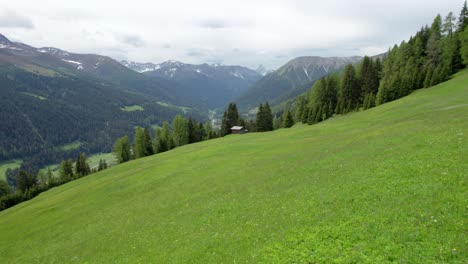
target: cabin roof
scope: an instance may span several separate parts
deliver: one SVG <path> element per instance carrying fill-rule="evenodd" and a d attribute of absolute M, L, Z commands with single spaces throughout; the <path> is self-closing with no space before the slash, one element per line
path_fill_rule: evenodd
<path fill-rule="evenodd" d="M 245 128 L 242 126 L 234 126 L 230 129 L 233 130 L 241 130 Z"/>

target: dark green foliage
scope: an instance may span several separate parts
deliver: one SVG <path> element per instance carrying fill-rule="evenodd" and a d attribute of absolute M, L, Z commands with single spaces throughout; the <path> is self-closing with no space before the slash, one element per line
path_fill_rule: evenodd
<path fill-rule="evenodd" d="M 152 144 L 152 140 L 151 135 L 149 129 L 145 127 L 144 130 L 144 135 L 143 139 L 144 147 L 144 155 L 147 156 L 152 155 L 154 154 L 154 150 Z"/>
<path fill-rule="evenodd" d="M 168 122 L 164 122 L 162 128 L 158 128 L 156 131 L 156 139 L 154 148 L 156 153 L 159 153 L 167 151 L 173 148 L 174 148 L 173 138 L 172 133 L 170 129 L 169 124 Z"/>
<path fill-rule="evenodd" d="M 464 5 L 460 13 L 458 20 L 457 28 L 457 32 L 462 32 L 467 28 L 468 24 L 468 13 L 467 0 L 466 2 L 465 0 Z"/>
<path fill-rule="evenodd" d="M 135 131 L 134 146 L 134 154 L 135 158 L 139 158 L 148 156 L 154 154 L 152 143 L 151 135 L 148 129 L 146 128 L 136 127 Z"/>
<path fill-rule="evenodd" d="M 268 102 L 266 102 L 265 105 L 260 104 L 257 114 L 256 121 L 257 127 L 257 131 L 260 132 L 272 131 L 273 129 L 273 118 L 271 110 Z"/>
<path fill-rule="evenodd" d="M 60 177 L 63 179 L 67 178 L 71 179 L 74 175 L 73 170 L 73 161 L 70 159 L 69 159 L 61 162 L 60 169 Z"/>
<path fill-rule="evenodd" d="M 221 136 L 224 136 L 231 133 L 231 128 L 234 126 L 238 125 L 239 119 L 239 115 L 236 104 L 234 103 L 230 103 L 226 111 L 224 112 L 222 121 L 221 130 Z"/>
<path fill-rule="evenodd" d="M 355 69 L 353 65 L 349 64 L 345 68 L 344 72 L 342 76 L 341 85 L 341 99 L 344 106 L 342 110 L 341 108 L 341 113 L 345 113 L 349 112 L 358 108 L 360 102 L 361 90 L 356 74 Z M 364 72 L 363 75 L 367 74 L 367 70 L 368 72 L 370 67 L 370 60 L 366 57 L 362 64 L 362 68 Z M 327 107 L 326 114 L 329 115 L 333 114 Z M 365 85 L 366 83 L 366 89 L 370 89 L 368 84 L 366 79 Z"/>
<path fill-rule="evenodd" d="M 0 197 L 4 196 L 10 193 L 11 193 L 11 188 L 5 180 L 0 180 Z"/>
<path fill-rule="evenodd" d="M 283 117 L 283 122 L 282 127 L 287 128 L 289 128 L 293 126 L 294 124 L 294 120 L 290 110 L 288 108 L 288 110 L 284 112 Z"/>
<path fill-rule="evenodd" d="M 44 76 L 22 70 L 13 66 L 9 67 L 2 64 L 0 68 L 0 81 L 1 85 L 0 94 L 0 160 L 20 158 L 28 162 L 34 163 L 36 170 L 48 164 L 58 163 L 65 158 L 74 158 L 81 152 L 91 153 L 102 152 L 108 152 L 112 149 L 112 145 L 119 136 L 126 134 L 133 134 L 133 125 L 146 125 L 161 124 L 163 120 L 169 120 L 182 110 L 159 105 L 152 99 L 136 94 L 127 92 L 119 86 L 78 76 L 57 75 L 52 77 Z M 145 111 L 125 112 L 120 108 L 128 105 L 141 105 Z M 63 150 L 61 146 L 77 141 L 81 143 L 77 149 L 71 150 Z M 42 100 L 28 94 L 40 96 L 46 99 Z"/>
<path fill-rule="evenodd" d="M 127 135 L 125 136 L 120 138 L 115 142 L 114 146 L 113 151 L 115 154 L 119 163 L 123 163 L 128 161 L 132 159 L 131 146 L 130 141 L 128 136 Z"/>
<path fill-rule="evenodd" d="M 35 185 L 36 185 L 37 181 L 36 176 L 37 175 L 29 173 L 23 170 L 20 170 L 18 175 L 17 182 L 17 187 L 21 192 L 25 192 L 26 191 Z"/>
<path fill-rule="evenodd" d="M 186 119 L 179 115 L 177 115 L 174 119 L 172 124 L 173 130 L 173 138 L 174 146 L 176 147 L 185 145 L 189 143 L 189 138 L 188 123 Z"/>
<path fill-rule="evenodd" d="M 139 127 L 136 127 L 135 130 L 134 143 L 133 147 L 135 160 L 136 159 L 137 159 L 145 156 L 144 135 L 143 128 Z"/>
<path fill-rule="evenodd" d="M 461 34 L 460 32 L 461 46 L 461 54 L 463 61 L 464 65 L 468 65 L 468 27 L 466 27 L 464 31 Z"/>
<path fill-rule="evenodd" d="M 198 142 L 202 141 L 205 136 L 205 132 L 203 124 L 198 124 L 193 118 L 189 118 L 188 123 L 188 142 L 189 144 Z"/>
<path fill-rule="evenodd" d="M 277 130 L 278 129 L 281 127 L 281 122 L 280 118 L 277 118 L 279 117 L 275 115 L 273 119 L 273 130 Z"/>
<path fill-rule="evenodd" d="M 85 153 L 81 153 L 77 158 L 75 166 L 75 175 L 78 177 L 82 177 L 87 175 L 91 173 L 91 171 L 88 163 L 87 162 L 87 158 Z"/>
<path fill-rule="evenodd" d="M 101 170 L 107 169 L 108 166 L 106 160 L 104 159 L 100 159 L 98 167 L 98 171 L 103 171 Z"/>

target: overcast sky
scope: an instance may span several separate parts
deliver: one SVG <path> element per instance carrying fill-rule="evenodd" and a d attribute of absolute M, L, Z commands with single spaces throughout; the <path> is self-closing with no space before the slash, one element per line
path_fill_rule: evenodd
<path fill-rule="evenodd" d="M 51 46 L 78 53 L 95 53 L 128 60 L 159 63 L 171 59 L 189 63 L 218 63 L 242 65 L 255 68 L 260 64 L 273 69 L 296 57 L 309 55 L 324 56 L 374 55 L 384 52 L 392 45 L 408 38 L 424 24 L 429 24 L 439 12 L 443 17 L 451 10 L 458 16 L 464 0 L 283 0 L 194 0 L 190 1 L 168 0 L 131 0 L 127 1 L 107 0 L 84 0 L 74 1 L 52 0 L 16 0 L 12 1 L 0 0 L 0 32 L 12 40 L 26 43 L 36 47 Z"/>

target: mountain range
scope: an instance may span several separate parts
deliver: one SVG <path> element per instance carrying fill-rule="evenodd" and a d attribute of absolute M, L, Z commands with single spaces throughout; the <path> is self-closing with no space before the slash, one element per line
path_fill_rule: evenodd
<path fill-rule="evenodd" d="M 272 104 L 278 104 L 307 90 L 314 81 L 332 72 L 342 70 L 347 63 L 358 63 L 361 57 L 337 58 L 301 57 L 293 60 L 275 71 L 269 71 L 261 64 L 256 71 L 245 67 L 214 64 L 188 64 L 172 60 L 157 64 L 126 61 L 117 61 L 109 57 L 93 54 L 79 54 L 52 47 L 36 48 L 20 42 L 12 42 L 0 33 L 0 82 L 2 86 L 0 90 L 0 120 L 3 125 L 0 129 L 0 160 L 29 157 L 33 155 L 40 157 L 42 163 L 63 157 L 67 153 L 74 153 L 78 151 L 94 152 L 109 151 L 114 140 L 119 136 L 133 133 L 133 126 L 150 126 L 161 125 L 163 121 L 170 121 L 177 114 L 190 115 L 201 121 L 207 120 L 208 109 L 221 109 L 231 101 L 237 102 L 241 110 L 248 110 L 267 100 Z M 66 147 L 73 142 L 78 147 L 71 149 Z"/>
<path fill-rule="evenodd" d="M 174 82 L 180 87 L 184 87 L 184 95 L 202 103 L 210 108 L 222 108 L 230 101 L 239 96 L 254 84 L 258 80 L 263 76 L 258 72 L 242 66 L 232 66 L 216 64 L 201 64 L 197 65 L 184 63 L 177 61 L 171 60 L 159 64 L 147 63 L 141 63 L 125 61 L 121 61 L 122 64 L 131 69 L 147 76 Z"/>
<path fill-rule="evenodd" d="M 276 70 L 267 74 L 259 80 L 249 89 L 236 99 L 239 107 L 245 111 L 255 107 L 268 100 L 271 105 L 276 105 L 295 97 L 309 89 L 315 81 L 325 76 L 334 72 L 338 72 L 343 70 L 347 64 L 357 64 L 362 58 L 357 56 L 351 57 L 328 57 L 306 56 L 296 58 L 290 61 L 283 66 Z"/>

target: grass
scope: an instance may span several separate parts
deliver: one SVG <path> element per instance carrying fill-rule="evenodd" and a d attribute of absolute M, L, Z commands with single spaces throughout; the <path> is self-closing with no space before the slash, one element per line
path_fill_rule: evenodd
<path fill-rule="evenodd" d="M 170 104 L 166 102 L 160 101 L 156 101 L 156 103 L 162 106 L 177 110 L 179 110 L 183 111 L 184 114 L 191 110 L 191 108 L 187 107 L 178 106 Z"/>
<path fill-rule="evenodd" d="M 142 106 L 138 105 L 134 105 L 130 106 L 127 106 L 120 108 L 122 111 L 129 112 L 138 111 L 142 111 L 145 109 Z"/>
<path fill-rule="evenodd" d="M 129 162 L 50 190 L 29 201 L 0 212 L 0 263 L 278 263 L 466 263 L 468 258 L 466 232 L 468 207 L 466 182 L 468 174 L 468 71 L 464 71 L 452 80 L 432 88 L 419 90 L 407 97 L 366 111 L 333 118 L 313 126 L 301 125 L 268 133 L 236 135 L 186 146 L 161 154 Z"/>
<path fill-rule="evenodd" d="M 35 98 L 41 100 L 46 100 L 47 98 L 42 96 L 31 93 L 26 92 L 22 92 L 22 94 L 34 97 Z"/>
<path fill-rule="evenodd" d="M 75 142 L 74 142 L 64 145 L 60 146 L 61 149 L 67 151 L 77 149 L 81 146 L 81 142 L 77 141 Z"/>
<path fill-rule="evenodd" d="M 116 165 L 117 161 L 115 155 L 112 153 L 99 153 L 101 154 L 96 154 L 88 157 L 88 163 L 91 169 L 96 168 L 99 166 L 99 162 L 101 159 L 106 160 L 107 165 L 110 166 Z"/>
<path fill-rule="evenodd" d="M 22 160 L 9 160 L 7 161 L 1 161 L 0 164 L 0 180 L 4 179 L 5 181 L 6 179 L 6 172 L 8 168 L 13 169 L 18 168 L 21 166 Z"/>

